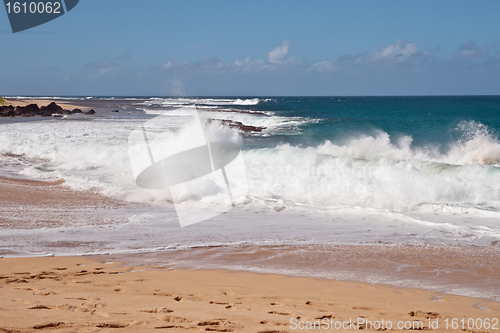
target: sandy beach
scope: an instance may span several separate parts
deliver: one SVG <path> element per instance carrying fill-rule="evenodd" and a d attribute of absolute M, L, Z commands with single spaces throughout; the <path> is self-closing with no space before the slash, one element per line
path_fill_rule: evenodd
<path fill-rule="evenodd" d="M 27 332 L 45 330 L 56 330 L 62 332 L 95 332 L 119 327 L 124 331 L 147 331 L 155 329 L 183 332 L 187 330 L 229 332 L 294 332 L 309 327 L 306 331 L 347 331 L 355 329 L 381 330 L 382 319 L 386 328 L 390 325 L 395 333 L 424 329 L 439 332 L 462 331 L 461 327 L 452 330 L 452 322 L 473 319 L 475 323 L 495 322 L 500 310 L 498 303 L 413 289 L 403 289 L 359 283 L 297 278 L 268 274 L 255 274 L 242 272 L 156 269 L 152 267 L 123 266 L 106 258 L 70 257 L 52 257 L 48 258 L 29 258 L 1 259 L 0 284 L 3 303 L 0 307 L 0 331 L 5 332 Z M 493 332 L 497 329 L 471 329 L 465 328 L 469 332 Z M 315 322 L 317 330 L 310 329 Z"/>
<path fill-rule="evenodd" d="M 231 246 L 197 247 L 165 252 L 84 256 L 27 257 L 15 247 L 0 247 L 0 292 L 3 301 L 0 307 L 0 332 L 31 332 L 43 330 L 56 330 L 62 332 L 133 331 L 167 330 L 172 332 L 199 331 L 242 332 L 309 332 L 332 331 L 343 332 L 355 330 L 407 332 L 417 330 L 483 332 L 494 332 L 499 330 L 500 303 L 493 301 L 498 299 L 500 256 L 497 242 L 488 247 L 469 246 L 392 244 L 286 246 Z M 89 190 L 73 191 L 62 179 L 52 178 L 46 180 L 0 177 L 0 227 L 6 230 L 57 230 L 71 225 L 103 228 L 128 224 L 127 209 L 150 210 L 147 204 L 120 201 Z M 77 242 L 52 240 L 48 239 L 42 244 L 47 249 L 78 252 L 110 246 L 104 242 L 91 239 Z M 14 105 L 49 104 L 49 100 L 10 100 Z M 64 101 L 55 102 L 67 109 L 87 107 Z M 5 159 L 23 159 L 22 155 L 6 154 Z M 489 299 L 455 295 L 481 294 Z M 112 104 L 100 106 L 109 109 L 117 107 Z M 289 274 L 269 274 L 276 271 Z"/>
<path fill-rule="evenodd" d="M 356 282 L 223 270 L 192 270 L 173 268 L 180 257 L 201 261 L 215 254 L 220 258 L 220 265 L 240 262 L 250 254 L 245 249 L 207 248 L 196 248 L 191 250 L 160 254 L 162 265 L 147 265 L 147 255 L 14 258 L 0 258 L 0 291 L 3 301 L 0 307 L 0 332 L 28 332 L 44 330 L 56 330 L 62 332 L 96 332 L 119 328 L 123 331 L 147 331 L 157 329 L 179 332 L 188 330 L 230 332 L 244 332 L 347 331 L 354 329 L 380 330 L 384 328 L 396 332 L 425 329 L 438 332 L 461 331 L 462 318 L 465 332 L 495 332 L 493 324 L 500 315 L 499 303 L 476 298 L 457 296 L 430 291 Z M 293 254 L 294 247 L 264 248 L 253 252 L 254 259 L 270 267 L 277 251 L 283 256 L 274 265 L 300 267 L 300 261 L 309 266 L 329 264 L 331 272 L 340 271 L 359 265 L 355 270 L 369 272 L 377 268 L 390 270 L 396 267 L 409 277 L 426 276 L 441 276 L 442 282 L 493 283 L 498 275 L 498 256 L 491 249 L 468 252 L 448 247 L 407 247 L 384 248 L 347 246 L 337 248 L 327 256 L 315 252 L 315 258 L 298 257 Z M 121 209 L 120 202 L 91 193 L 70 191 L 61 180 L 49 182 L 0 178 L 2 216 L 1 225 L 20 224 L 21 214 L 34 225 L 23 223 L 24 229 L 44 224 L 48 227 L 54 227 L 64 219 L 77 218 L 77 214 L 71 210 L 78 207 Z M 65 214 L 57 219 L 50 215 L 50 210 L 43 215 L 35 216 L 36 206 L 49 206 L 53 211 L 66 206 Z M 23 206 L 22 214 L 7 207 Z M 479 324 L 483 326 L 488 321 L 490 329 L 477 329 Z M 105 223 L 94 216 L 95 223 Z"/>
<path fill-rule="evenodd" d="M 500 36 L 500 1 L 242 1 L 8 1 L 0 33 L 3 48 L 0 81 L 0 333 L 173 332 L 293 333 L 302 332 L 407 332 L 500 333 Z"/>

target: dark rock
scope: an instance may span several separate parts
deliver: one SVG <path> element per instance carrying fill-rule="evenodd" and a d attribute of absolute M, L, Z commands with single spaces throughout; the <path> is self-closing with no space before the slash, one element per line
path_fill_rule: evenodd
<path fill-rule="evenodd" d="M 25 107 L 21 106 L 16 106 L 15 109 L 15 115 L 19 116 L 25 114 L 25 110 L 24 112 Z"/>
<path fill-rule="evenodd" d="M 230 127 L 237 128 L 242 131 L 245 132 L 261 132 L 267 127 L 258 127 L 249 125 L 245 125 L 242 123 L 237 121 L 227 120 L 218 120 L 223 123 L 221 124 L 227 125 Z"/>
<path fill-rule="evenodd" d="M 80 109 L 69 110 L 65 110 L 54 102 L 51 102 L 49 105 L 39 108 L 37 104 L 30 104 L 26 106 L 19 106 L 15 107 L 11 106 L 0 106 L 0 116 L 5 117 L 21 116 L 26 117 L 37 116 L 35 115 L 46 117 L 57 116 L 59 117 L 63 115 L 83 113 Z M 91 110 L 84 113 L 90 115 L 95 114 L 95 110 Z"/>
<path fill-rule="evenodd" d="M 30 104 L 26 106 L 19 106 L 15 107 L 14 111 L 16 116 L 33 116 L 37 114 L 40 110 L 37 104 Z"/>
<path fill-rule="evenodd" d="M 37 104 L 30 104 L 24 107 L 26 108 L 24 109 L 26 113 L 35 113 L 35 114 L 40 111 L 40 109 Z"/>
<path fill-rule="evenodd" d="M 9 117 L 16 116 L 16 108 L 10 105 L 8 106 L 0 106 L 0 117 Z"/>
<path fill-rule="evenodd" d="M 59 113 L 63 110 L 62 107 L 61 107 L 54 102 L 51 102 L 50 104 L 46 106 L 43 106 L 39 109 L 42 111 L 47 112 L 49 111 L 55 113 L 59 112 Z"/>
<path fill-rule="evenodd" d="M 11 105 L 7 106 L 0 106 L 0 113 L 3 112 L 14 111 L 14 107 Z"/>
<path fill-rule="evenodd" d="M 0 106 L 0 117 L 4 117 L 4 113 L 6 114 L 8 111 L 7 112 L 6 108 L 4 112 L 4 107 L 2 106 Z"/>

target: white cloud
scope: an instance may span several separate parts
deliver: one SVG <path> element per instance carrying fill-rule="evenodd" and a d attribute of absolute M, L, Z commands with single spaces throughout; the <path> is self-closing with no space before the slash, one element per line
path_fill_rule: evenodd
<path fill-rule="evenodd" d="M 173 66 L 173 62 L 172 61 L 168 61 L 168 62 L 162 64 L 161 67 L 161 68 L 165 70 L 169 69 Z"/>
<path fill-rule="evenodd" d="M 311 66 L 311 70 L 316 71 L 321 73 L 332 72 L 336 70 L 338 68 L 331 63 L 332 62 L 326 61 L 322 61 L 317 63 L 316 63 Z"/>
<path fill-rule="evenodd" d="M 412 43 L 406 42 L 403 44 L 401 38 L 398 38 L 395 44 L 390 45 L 386 47 L 382 46 L 379 46 L 379 51 L 372 54 L 373 59 L 393 59 L 399 62 L 403 61 L 409 57 L 418 53 L 418 47 L 416 43 Z"/>
<path fill-rule="evenodd" d="M 284 40 L 281 46 L 278 47 L 268 53 L 268 59 L 269 63 L 274 64 L 278 64 L 283 63 L 287 60 L 289 49 L 290 41 L 288 40 Z"/>

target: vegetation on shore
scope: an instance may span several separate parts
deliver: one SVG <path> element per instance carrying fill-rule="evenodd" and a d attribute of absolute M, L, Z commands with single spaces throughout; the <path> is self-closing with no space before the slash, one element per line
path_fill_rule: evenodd
<path fill-rule="evenodd" d="M 3 106 L 1 105 L 6 106 L 13 104 L 4 98 L 0 96 L 0 106 Z"/>

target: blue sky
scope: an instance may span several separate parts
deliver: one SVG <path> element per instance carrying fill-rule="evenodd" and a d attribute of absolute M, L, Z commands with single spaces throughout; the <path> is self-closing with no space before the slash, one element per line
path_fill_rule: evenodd
<path fill-rule="evenodd" d="M 24 32 L 12 34 L 5 9 L 0 9 L 1 70 L 0 79 L 0 95 L 220 95 L 421 95 L 500 94 L 500 1 L 238 1 L 100 0 L 82 0 L 72 11 L 55 20 Z"/>

